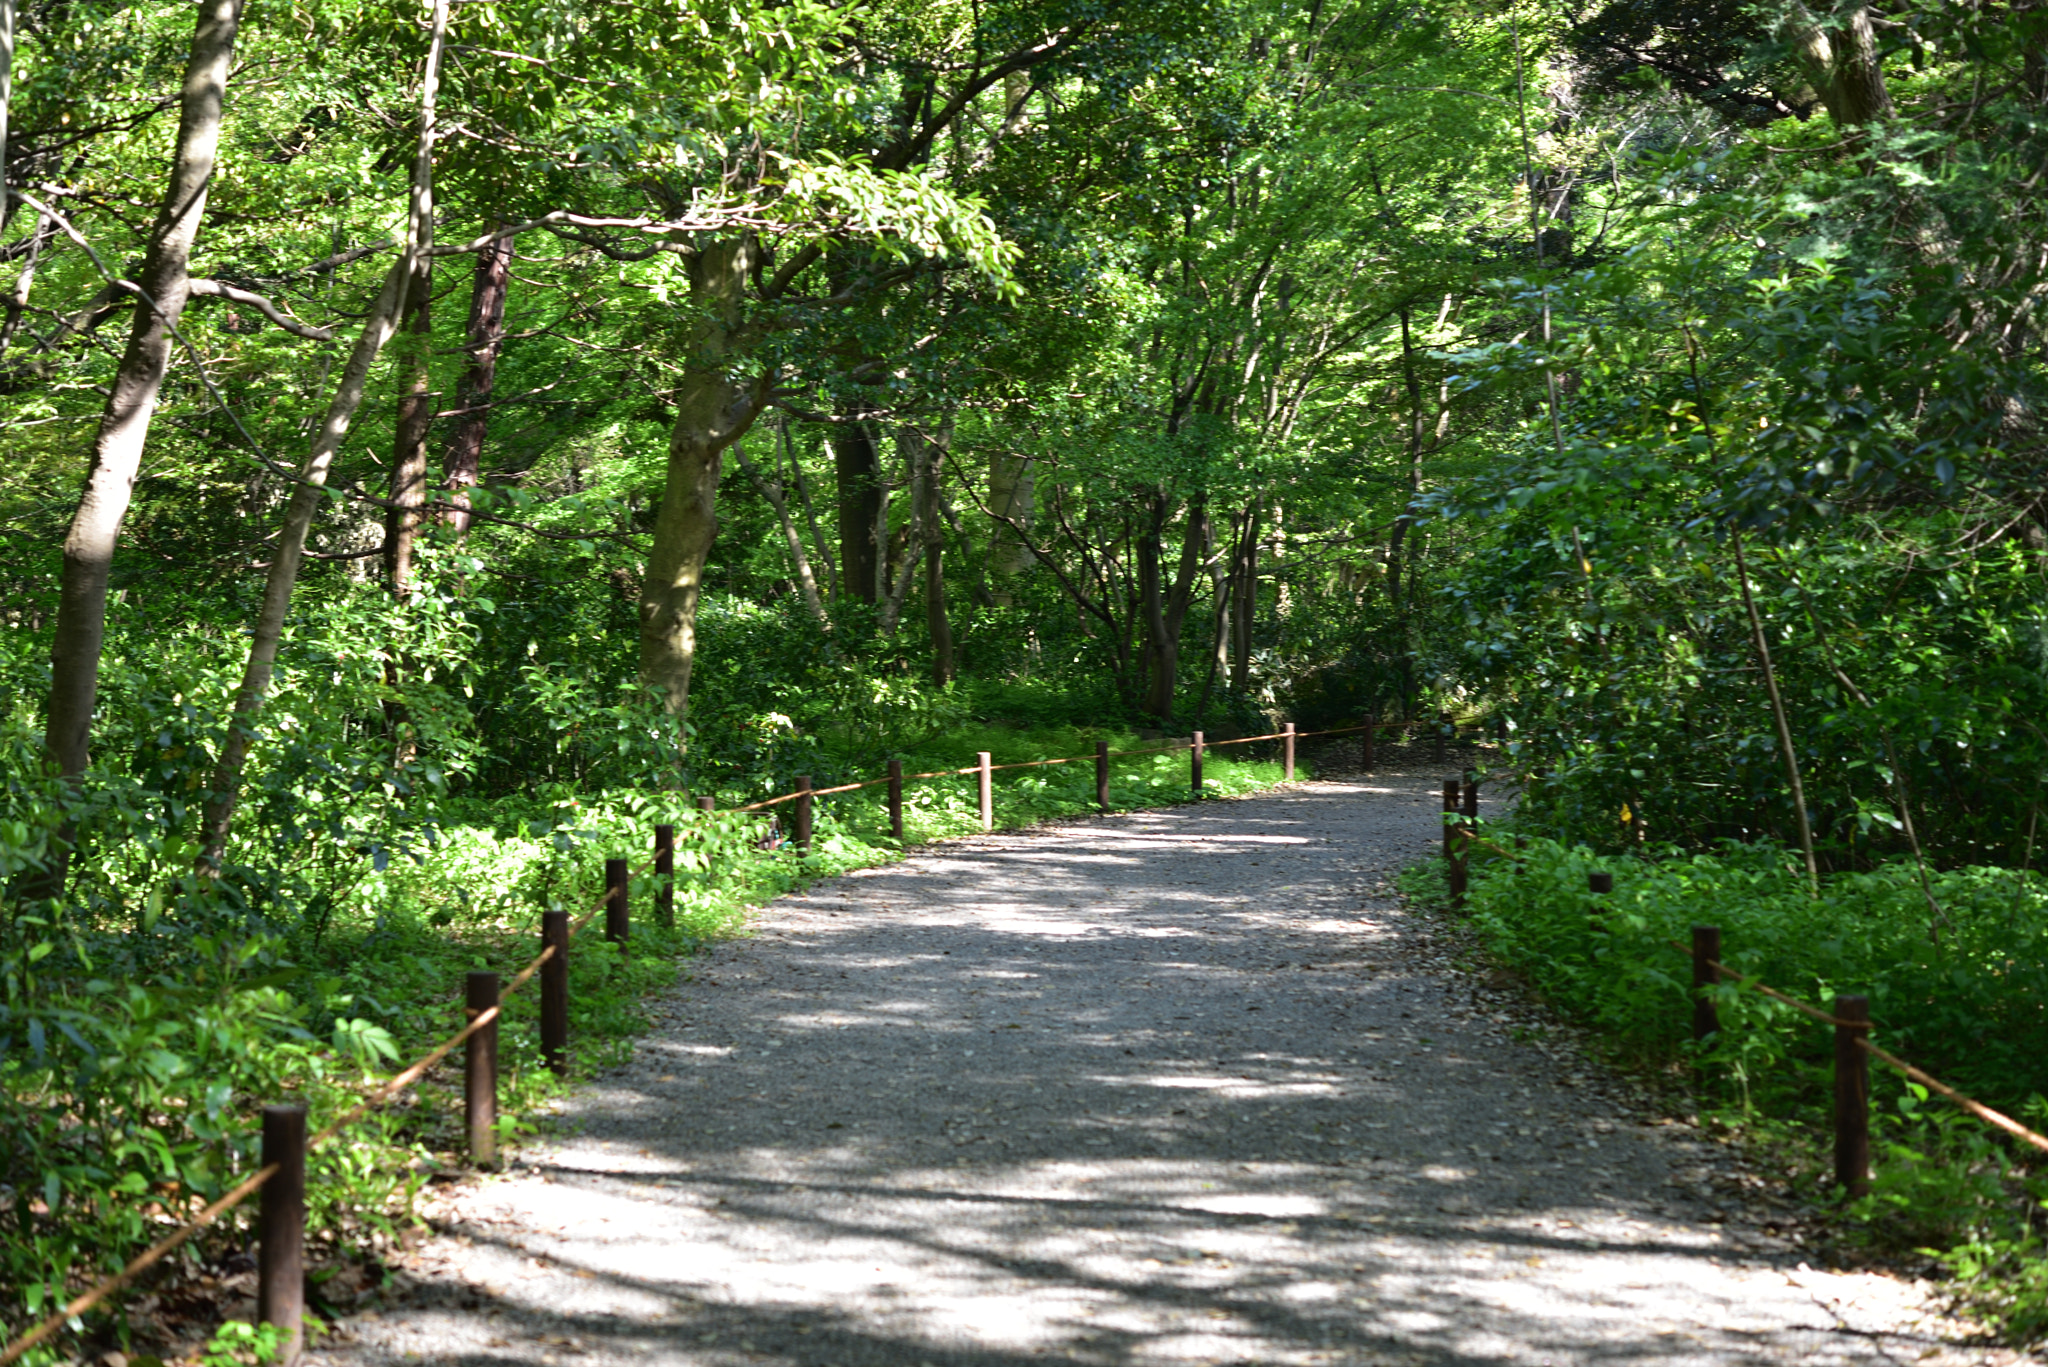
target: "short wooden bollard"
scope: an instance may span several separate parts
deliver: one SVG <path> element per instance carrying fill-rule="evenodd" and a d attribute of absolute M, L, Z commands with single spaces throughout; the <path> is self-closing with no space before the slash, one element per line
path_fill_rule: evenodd
<path fill-rule="evenodd" d="M 1449 712 L 1441 713 L 1434 732 L 1434 756 L 1439 763 L 1445 758 L 1447 747 L 1447 733 L 1451 727 L 1451 717 Z"/>
<path fill-rule="evenodd" d="M 465 1097 L 468 1144 L 472 1161 L 483 1166 L 495 1162 L 498 1022 L 496 1017 L 472 1033 L 465 1042 Z M 497 973 L 474 970 L 467 974 L 465 1001 L 467 1021 L 472 1021 L 499 1006 L 500 981 Z"/>
<path fill-rule="evenodd" d="M 1462 905 L 1467 888 L 1467 872 L 1463 844 L 1464 829 L 1460 815 L 1461 790 L 1458 779 L 1445 779 L 1442 790 L 1443 824 L 1443 851 L 1449 895 L 1453 905 Z"/>
<path fill-rule="evenodd" d="M 1204 735 L 1202 731 L 1192 731 L 1190 749 L 1190 776 L 1191 792 L 1199 797 L 1203 791 Z"/>
<path fill-rule="evenodd" d="M 629 862 L 622 858 L 605 860 L 605 931 L 607 942 L 624 943 L 630 936 L 630 922 L 628 898 Z"/>
<path fill-rule="evenodd" d="M 891 836 L 899 841 L 904 840 L 903 809 L 903 770 L 901 759 L 890 759 L 887 763 L 887 803 Z"/>
<path fill-rule="evenodd" d="M 977 752 L 979 812 L 983 832 L 993 831 L 992 768 L 992 756 L 990 752 Z"/>
<path fill-rule="evenodd" d="M 1837 1181 L 1851 1199 L 1868 1193 L 1870 1186 L 1869 1105 L 1868 1060 L 1859 1043 L 1869 1032 L 1869 1009 L 1867 996 L 1845 994 L 1834 999 L 1833 1013 L 1837 1020 L 1834 1045 L 1834 1098 L 1835 1162 Z"/>
<path fill-rule="evenodd" d="M 708 817 L 715 812 L 715 797 L 706 795 L 696 799 L 696 807 L 707 819 L 705 823 L 700 823 L 698 839 L 701 844 L 708 845 L 711 837 L 708 829 Z M 704 879 L 707 886 L 710 884 L 712 863 L 708 848 L 704 853 Z"/>
<path fill-rule="evenodd" d="M 1284 725 L 1283 734 L 1283 751 L 1284 781 L 1293 782 L 1295 775 L 1295 761 L 1296 727 L 1294 723 L 1290 722 Z"/>
<path fill-rule="evenodd" d="M 1455 820 L 1460 808 L 1460 785 L 1457 779 L 1444 779 L 1442 787 L 1442 810 L 1444 815 L 1443 834 L 1443 856 L 1447 864 L 1453 860 L 1456 826 Z"/>
<path fill-rule="evenodd" d="M 1369 773 L 1374 771 L 1376 761 L 1375 757 L 1377 717 L 1368 717 L 1362 736 L 1362 766 L 1364 772 Z"/>
<path fill-rule="evenodd" d="M 813 830 L 813 814 L 812 781 L 810 775 L 799 775 L 796 779 L 796 795 L 794 803 L 793 828 L 793 842 L 799 851 L 807 853 L 810 848 Z"/>
<path fill-rule="evenodd" d="M 654 870 L 657 878 L 656 913 L 658 923 L 664 928 L 672 928 L 674 924 L 674 874 L 675 828 L 672 824 L 658 824 L 655 828 L 655 861 Z"/>
<path fill-rule="evenodd" d="M 259 1254 L 258 1319 L 277 1328 L 281 1334 L 278 1361 L 287 1365 L 297 1360 L 303 1345 L 305 1184 L 307 1109 L 302 1105 L 271 1105 L 263 1107 L 261 1166 L 277 1165 L 278 1171 L 261 1189 L 258 1226 Z"/>
<path fill-rule="evenodd" d="M 540 1040 L 544 1065 L 558 1074 L 565 1071 L 568 1036 L 568 958 L 570 934 L 569 917 L 567 911 L 547 911 L 542 914 L 542 950 L 554 950 L 540 968 Z"/>
<path fill-rule="evenodd" d="M 1096 800 L 1098 807 L 1105 812 L 1110 810 L 1109 782 L 1110 772 L 1109 746 L 1107 741 L 1099 740 L 1096 744 L 1095 764 Z"/>
<path fill-rule="evenodd" d="M 1720 961 L 1721 949 L 1719 927 L 1695 925 L 1692 929 L 1692 983 L 1694 991 L 1693 1036 L 1696 1042 L 1703 1041 L 1719 1031 L 1718 1012 L 1712 993 L 1719 976 L 1714 966 Z"/>

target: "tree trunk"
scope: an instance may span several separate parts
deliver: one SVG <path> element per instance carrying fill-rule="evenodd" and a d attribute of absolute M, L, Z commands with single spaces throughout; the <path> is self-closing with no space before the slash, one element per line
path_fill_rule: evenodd
<path fill-rule="evenodd" d="M 766 404 L 772 385 L 772 371 L 745 382 L 733 378 L 733 364 L 744 344 L 740 332 L 741 305 L 758 247 L 744 236 L 702 248 L 691 263 L 691 304 L 698 320 L 688 364 L 677 392 L 678 415 L 671 432 L 665 486 L 639 606 L 640 626 L 639 678 L 643 684 L 660 689 L 672 714 L 685 712 L 696 641 L 694 628 L 704 565 L 716 533 L 715 494 L 725 448 L 744 434 Z"/>
<path fill-rule="evenodd" d="M 16 42 L 16 8 L 14 0 L 0 0 L 0 223 L 6 222 L 5 171 L 9 141 L 9 120 L 13 79 L 13 64 Z M 39 222 L 37 230 L 39 236 L 45 225 Z M 34 260 L 32 246 L 30 260 Z"/>
<path fill-rule="evenodd" d="M 1143 628 L 1144 690 L 1143 710 L 1164 722 L 1171 723 L 1176 686 L 1180 634 L 1200 563 L 1206 514 L 1199 499 L 1190 506 L 1183 536 L 1181 560 L 1173 585 L 1165 585 L 1163 537 L 1171 503 L 1164 495 L 1155 495 L 1146 525 L 1137 539 L 1139 614 Z"/>
<path fill-rule="evenodd" d="M 1257 573 L 1259 514 L 1259 504 L 1255 501 L 1246 511 L 1246 526 L 1236 559 L 1231 609 L 1231 684 L 1233 691 L 1241 695 L 1249 689 L 1253 630 L 1257 597 Z"/>
<path fill-rule="evenodd" d="M 504 332 L 503 318 L 514 251 L 514 239 L 505 236 L 477 253 L 465 342 L 468 364 L 457 388 L 454 422 L 443 458 L 443 487 L 452 493 L 450 522 L 460 534 L 469 526 L 467 491 L 478 483 L 495 379 L 495 368 L 502 347 Z"/>
<path fill-rule="evenodd" d="M 10 349 L 28 305 L 42 250 L 49 245 L 56 232 L 55 223 L 46 215 L 39 215 L 22 269 L 7 302 L 5 320 L 0 325 L 0 359 Z M 4 6 L 7 0 L 0 0 L 0 6 Z"/>
<path fill-rule="evenodd" d="M 111 563 L 132 493 L 173 340 L 172 331 L 189 297 L 189 258 L 204 212 L 220 136 L 224 96 L 241 9 L 240 0 L 201 0 L 185 71 L 178 135 L 168 189 L 156 220 L 138 282 L 155 307 L 137 302 L 130 334 L 103 410 L 82 495 L 64 545 L 44 744 L 49 763 L 63 776 L 74 779 L 86 769 Z"/>
<path fill-rule="evenodd" d="M 839 581 L 843 593 L 862 602 L 876 603 L 883 548 L 876 543 L 875 528 L 882 504 L 880 461 L 872 435 L 857 406 L 842 406 L 833 439 L 841 552 Z"/>
<path fill-rule="evenodd" d="M 900 623 L 900 615 L 916 571 L 921 530 L 917 520 L 919 505 L 917 496 L 925 454 L 923 437 L 907 428 L 898 431 L 897 444 L 912 502 L 910 521 L 904 529 L 900 546 L 890 537 L 887 492 L 878 509 L 876 524 L 876 542 L 885 548 L 879 567 L 880 572 L 878 624 L 883 637 L 893 639 Z"/>
<path fill-rule="evenodd" d="M 271 678 L 305 544 L 330 470 L 363 397 L 371 366 L 398 326 L 412 281 L 423 269 L 421 254 L 430 243 L 432 228 L 432 154 L 436 131 L 436 101 L 450 0 L 436 0 L 422 81 L 420 138 L 413 168 L 405 243 L 399 259 L 390 268 L 342 375 L 293 492 L 267 576 L 242 683 L 236 695 L 214 781 L 203 815 L 203 848 L 196 867 L 203 874 L 219 871 L 239 798 L 240 779 Z"/>
<path fill-rule="evenodd" d="M 732 449 L 742 469 L 756 489 L 775 512 L 789 553 L 801 595 L 807 610 L 824 630 L 830 631 L 830 620 L 824 606 L 810 558 L 790 510 L 784 491 L 777 482 L 766 480 L 747 458 L 743 443 L 735 442 Z"/>
<path fill-rule="evenodd" d="M 821 567 L 825 573 L 824 592 L 828 601 L 836 603 L 839 597 L 836 563 L 822 534 L 807 480 L 803 472 L 800 456 L 794 445 L 789 419 L 785 414 L 778 423 L 780 448 L 789 465 L 789 486 L 794 488 L 803 511 L 815 568 Z"/>
<path fill-rule="evenodd" d="M 1035 462 L 1031 457 L 999 451 L 990 457 L 989 494 L 991 511 L 997 519 L 990 533 L 989 567 L 996 580 L 995 601 L 1008 607 L 1014 599 L 1007 581 L 1029 569 L 1034 560 L 1017 526 L 1031 527 L 1035 513 Z"/>
<path fill-rule="evenodd" d="M 937 440 L 928 444 L 919 487 L 919 524 L 923 532 L 925 577 L 924 592 L 927 626 L 933 649 L 933 681 L 941 687 L 955 678 L 954 642 L 947 606 L 943 569 L 944 528 L 941 514 L 939 481 L 950 435 L 950 423 Z"/>
<path fill-rule="evenodd" d="M 411 334 L 396 362 L 403 376 L 396 412 L 394 456 L 388 496 L 392 506 L 385 510 L 384 566 L 390 591 L 401 601 L 408 597 L 419 511 L 424 501 L 428 459 L 427 440 L 434 414 L 430 390 L 432 260 L 423 257 L 407 288 L 407 320 L 400 331 Z"/>
<path fill-rule="evenodd" d="M 1790 45 L 1836 124 L 1851 130 L 1892 115 L 1893 107 L 1879 62 L 1868 8 L 1852 2 L 1839 8 L 1826 28 L 1803 4 L 1795 4 L 1781 24 L 1780 34 Z"/>

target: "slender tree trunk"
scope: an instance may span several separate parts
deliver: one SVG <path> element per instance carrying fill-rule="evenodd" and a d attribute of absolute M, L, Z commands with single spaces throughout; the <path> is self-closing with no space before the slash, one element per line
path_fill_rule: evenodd
<path fill-rule="evenodd" d="M 130 334 L 105 404 L 83 491 L 64 546 L 44 744 L 48 761 L 59 774 L 74 779 L 86 769 L 111 566 L 170 355 L 173 329 L 189 297 L 189 258 L 204 212 L 218 147 L 224 98 L 241 8 L 240 0 L 206 0 L 199 6 L 182 89 L 180 122 L 168 189 L 153 230 L 138 283 L 151 302 L 136 304 Z"/>
<path fill-rule="evenodd" d="M 203 847 L 197 866 L 202 875 L 220 869 L 238 802 L 240 782 L 274 666 L 305 545 L 333 461 L 362 402 L 371 366 L 397 329 L 411 283 L 422 267 L 421 254 L 432 241 L 432 155 L 436 132 L 436 99 L 451 0 L 435 0 L 421 93 L 421 132 L 413 169 L 406 239 L 399 259 L 390 268 L 341 377 L 294 489 L 266 580 L 243 679 L 235 699 L 213 785 L 203 816 Z"/>
<path fill-rule="evenodd" d="M 1031 527 L 1035 514 L 1035 459 L 1024 455 L 998 451 L 990 457 L 989 492 L 990 508 L 997 518 L 990 531 L 989 568 L 995 580 L 994 600 L 1007 607 L 1015 600 L 1009 581 L 1029 569 L 1034 559 L 1017 527 Z"/>
<path fill-rule="evenodd" d="M 1234 561 L 1234 586 L 1231 605 L 1231 687 L 1237 694 L 1242 695 L 1249 689 L 1253 631 L 1257 598 L 1257 566 L 1259 519 L 1259 502 L 1255 500 L 1246 510 L 1246 527 Z"/>
<path fill-rule="evenodd" d="M 905 483 L 911 495 L 911 514 L 900 548 L 893 544 L 888 528 L 889 518 L 887 490 L 877 513 L 876 542 L 886 549 L 879 564 L 879 629 L 885 638 L 894 639 L 919 560 L 918 549 L 923 534 L 917 519 L 920 509 L 918 494 L 925 457 L 923 437 L 903 427 L 898 433 L 897 444 L 902 460 Z"/>
<path fill-rule="evenodd" d="M 1181 631 L 1201 558 L 1205 513 L 1199 500 L 1190 505 L 1178 571 L 1171 587 L 1164 582 L 1164 531 L 1171 504 L 1164 495 L 1154 495 L 1146 525 L 1137 540 L 1139 610 L 1144 634 L 1144 711 L 1168 723 L 1172 719 Z"/>
<path fill-rule="evenodd" d="M 807 610 L 824 630 L 830 631 L 830 620 L 823 603 L 810 558 L 790 510 L 783 489 L 775 482 L 767 480 L 748 459 L 742 442 L 735 442 L 732 448 L 738 462 L 751 483 L 775 512 L 789 552 L 800 593 Z"/>
<path fill-rule="evenodd" d="M 783 414 L 778 424 L 780 448 L 789 465 L 789 486 L 795 488 L 809 535 L 814 567 L 822 567 L 825 575 L 824 590 L 827 600 L 835 604 L 839 597 L 836 562 L 830 552 L 822 533 L 799 454 L 795 448 L 788 416 Z"/>
<path fill-rule="evenodd" d="M 1803 853 L 1811 895 L 1817 898 L 1820 893 L 1819 872 L 1797 755 L 1762 622 L 1752 596 L 1740 532 L 1732 530 L 1731 537 L 1738 574 L 1740 593 L 1752 632 L 1752 640 L 1766 684 L 1776 732 L 1787 774 L 1788 784 L 1794 807 L 1795 822 Z"/>
<path fill-rule="evenodd" d="M 56 231 L 55 224 L 45 215 L 39 215 L 37 225 L 33 232 L 25 262 L 7 302 L 5 320 L 0 325 L 0 359 L 11 346 L 29 302 L 42 250 L 48 246 Z M 0 0 L 3 6 L 7 0 Z"/>
<path fill-rule="evenodd" d="M 14 0 L 0 0 L 0 195 L 4 195 L 5 171 L 9 143 L 11 99 L 13 79 L 13 62 L 15 50 L 16 8 Z M 4 198 L 0 198 L 0 206 L 4 206 Z"/>
<path fill-rule="evenodd" d="M 416 534 L 424 501 L 428 461 L 427 440 L 435 412 L 430 395 L 431 309 L 432 271 L 430 258 L 422 258 L 407 288 L 406 321 L 400 332 L 410 334 L 397 361 L 403 377 L 396 411 L 394 456 L 388 496 L 393 506 L 386 509 L 383 558 L 389 589 L 402 602 L 409 594 Z"/>
<path fill-rule="evenodd" d="M 883 500 L 879 457 L 870 429 L 859 415 L 862 410 L 856 405 L 842 406 L 833 437 L 840 544 L 840 587 L 845 595 L 871 604 L 876 603 L 883 547 L 877 544 L 875 529 Z"/>
<path fill-rule="evenodd" d="M 389 591 L 400 604 L 409 599 L 416 541 L 428 467 L 427 439 L 434 414 L 430 396 L 432 258 L 420 258 L 406 291 L 406 319 L 398 331 L 411 334 L 403 343 L 398 365 L 402 377 L 394 424 L 395 442 L 385 518 L 383 558 Z M 410 764 L 417 752 L 406 706 L 399 697 L 406 669 L 402 650 L 390 644 L 383 667 L 388 694 L 383 705 L 395 766 Z"/>
<path fill-rule="evenodd" d="M 742 341 L 739 331 L 744 292 L 758 249 L 750 237 L 719 241 L 699 250 L 692 263 L 691 303 L 699 322 L 677 396 L 678 415 L 671 431 L 665 486 L 639 606 L 640 624 L 639 678 L 643 684 L 661 690 L 672 713 L 686 712 L 695 650 L 695 620 L 705 563 L 716 534 L 715 494 L 725 448 L 745 434 L 766 403 L 772 386 L 772 371 L 744 381 L 733 376 Z"/>
<path fill-rule="evenodd" d="M 478 484 L 495 380 L 495 368 L 504 342 L 503 318 L 515 248 L 513 239 L 505 236 L 477 253 L 465 342 L 468 363 L 457 389 L 456 413 L 443 459 L 443 487 L 452 493 L 449 521 L 459 533 L 466 532 L 470 521 L 468 490 Z"/>
<path fill-rule="evenodd" d="M 952 435 L 952 422 L 949 417 L 931 440 L 917 435 L 920 452 L 914 488 L 914 514 L 922 545 L 926 623 L 933 650 L 932 680 L 942 687 L 954 678 L 954 644 L 947 609 L 943 571 L 944 523 L 940 509 L 942 468 Z M 914 555 L 918 548 L 914 544 L 909 553 Z"/>

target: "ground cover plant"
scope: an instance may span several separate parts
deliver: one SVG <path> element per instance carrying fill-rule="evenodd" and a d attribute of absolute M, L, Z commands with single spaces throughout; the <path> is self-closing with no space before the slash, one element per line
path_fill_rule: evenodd
<path fill-rule="evenodd" d="M 1816 898 L 1797 853 L 1776 845 L 1729 846 L 1707 853 L 1665 847 L 1640 856 L 1602 855 L 1585 846 L 1495 828 L 1487 835 L 1462 912 L 1493 954 L 1564 1015 L 1594 1028 L 1627 1064 L 1681 1080 L 1709 1124 L 1775 1152 L 1799 1196 L 1840 1210 L 1837 1238 L 1885 1254 L 1927 1256 L 1949 1266 L 1966 1306 L 2021 1340 L 2048 1324 L 2039 1264 L 2045 1252 L 2035 1228 L 2048 1185 L 2036 1155 L 1885 1066 L 1871 1064 L 1876 1156 L 1871 1194 L 1846 1205 L 1831 1183 L 1833 1031 L 1745 985 L 1754 980 L 1827 1010 L 1837 993 L 1868 996 L 1875 1042 L 1968 1094 L 2038 1127 L 2048 1116 L 2048 1016 L 2041 977 L 2048 930 L 2048 887 L 2005 867 L 1925 870 L 1905 860 L 1829 875 Z M 1692 1040 L 1691 929 L 1700 924 L 1721 929 L 1723 963 L 1745 976 L 1713 990 L 1721 1030 L 1701 1046 Z M 1410 892 L 1441 901 L 1441 869 L 1413 870 Z M 1612 874 L 1612 894 L 1589 893 L 1588 874 Z"/>

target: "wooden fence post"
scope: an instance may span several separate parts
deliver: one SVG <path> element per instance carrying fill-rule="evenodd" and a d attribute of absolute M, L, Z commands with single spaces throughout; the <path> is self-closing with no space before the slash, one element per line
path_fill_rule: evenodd
<path fill-rule="evenodd" d="M 1836 1025 L 1834 1047 L 1834 1097 L 1835 1161 L 1837 1181 L 1852 1199 L 1867 1194 L 1870 1188 L 1868 1059 L 1858 1043 L 1869 1031 L 1869 999 L 1859 994 L 1835 997 L 1833 1013 L 1840 1024 Z"/>
<path fill-rule="evenodd" d="M 1368 716 L 1362 739 L 1362 761 L 1363 771 L 1369 774 L 1374 771 L 1376 762 L 1375 757 L 1377 720 L 1376 716 Z"/>
<path fill-rule="evenodd" d="M 1603 871 L 1588 873 L 1588 892 L 1597 896 L 1604 896 L 1612 893 L 1614 884 L 1612 873 Z M 1596 934 L 1605 932 L 1604 914 L 1596 905 L 1589 914 L 1589 929 Z"/>
<path fill-rule="evenodd" d="M 465 1095 L 468 1144 L 472 1161 L 480 1165 L 492 1164 L 495 1158 L 498 1021 L 494 1019 L 471 1034 L 465 1043 Z M 473 970 L 466 975 L 466 1017 L 471 1021 L 500 1005 L 500 981 L 497 973 Z"/>
<path fill-rule="evenodd" d="M 696 798 L 696 807 L 708 819 L 715 811 L 715 796 L 706 795 Z M 704 851 L 704 880 L 707 888 L 712 880 L 711 871 L 712 867 L 711 852 L 707 847 Z M 699 844 L 708 846 L 710 839 L 710 833 L 701 822 L 698 837 Z"/>
<path fill-rule="evenodd" d="M 800 852 L 809 853 L 813 832 L 812 781 L 810 775 L 799 775 L 796 779 L 796 797 L 794 805 L 794 843 Z"/>
<path fill-rule="evenodd" d="M 904 839 L 903 808 L 903 767 L 900 759 L 890 759 L 887 763 L 887 801 L 891 835 L 899 842 Z"/>
<path fill-rule="evenodd" d="M 1295 773 L 1295 759 L 1296 727 L 1294 723 L 1289 722 L 1284 725 L 1283 746 L 1284 780 L 1288 782 L 1294 781 Z"/>
<path fill-rule="evenodd" d="M 1479 786 L 1475 770 L 1464 770 L 1462 803 L 1463 815 L 1468 827 L 1475 830 L 1478 816 Z"/>
<path fill-rule="evenodd" d="M 262 1187 L 259 1212 L 259 1266 L 258 1319 L 281 1330 L 279 1363 L 295 1363 L 303 1346 L 305 1181 L 307 1110 L 303 1104 L 265 1106 L 262 1111 L 262 1166 L 278 1165 L 278 1172 Z"/>
<path fill-rule="evenodd" d="M 607 941 L 621 944 L 630 937 L 630 925 L 628 899 L 629 864 L 624 858 L 608 858 L 605 862 L 605 931 Z"/>
<path fill-rule="evenodd" d="M 1104 812 L 1110 811 L 1109 781 L 1110 773 L 1109 747 L 1107 740 L 1099 740 L 1096 744 L 1096 799 L 1098 807 Z"/>
<path fill-rule="evenodd" d="M 569 917 L 567 911 L 545 911 L 542 916 L 543 949 L 553 948 L 554 952 L 541 966 L 540 1036 L 544 1065 L 558 1074 L 566 1071 L 566 1049 L 568 1038 L 568 987 Z"/>
<path fill-rule="evenodd" d="M 1696 1042 L 1703 1041 L 1719 1030 L 1717 1007 L 1711 993 L 1718 980 L 1718 974 L 1713 966 L 1719 962 L 1721 954 L 1720 931 L 1717 927 L 1695 925 L 1692 929 L 1692 981 L 1694 990 L 1693 1035 Z"/>
<path fill-rule="evenodd" d="M 1196 730 L 1191 733 L 1190 758 L 1191 793 L 1199 798 L 1203 791 L 1203 772 L 1204 736 L 1202 731 Z"/>
<path fill-rule="evenodd" d="M 1453 860 L 1456 825 L 1454 819 L 1460 808 L 1460 787 L 1457 779 L 1444 779 L 1442 787 L 1442 809 L 1444 816 L 1442 839 L 1443 857 L 1448 865 Z"/>
<path fill-rule="evenodd" d="M 983 832 L 990 832 L 993 828 L 992 769 L 992 752 L 977 752 L 979 811 Z"/>
<path fill-rule="evenodd" d="M 671 824 L 658 824 L 655 828 L 655 872 L 657 879 L 657 921 L 664 928 L 672 928 L 674 924 L 674 875 L 675 827 Z"/>

